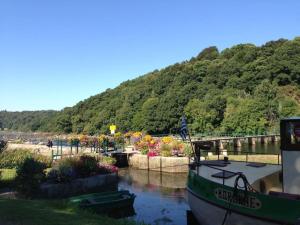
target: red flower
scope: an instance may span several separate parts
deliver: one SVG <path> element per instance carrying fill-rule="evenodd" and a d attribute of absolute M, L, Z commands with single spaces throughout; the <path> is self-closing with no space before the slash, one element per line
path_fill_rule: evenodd
<path fill-rule="evenodd" d="M 147 155 L 149 156 L 147 157 L 151 157 L 158 156 L 158 153 L 154 151 L 149 151 Z"/>

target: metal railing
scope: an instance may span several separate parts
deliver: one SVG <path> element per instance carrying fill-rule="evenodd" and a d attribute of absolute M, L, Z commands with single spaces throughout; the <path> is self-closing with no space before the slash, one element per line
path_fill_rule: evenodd
<path fill-rule="evenodd" d="M 261 153 L 245 151 L 241 152 L 226 150 L 227 151 L 221 150 L 215 150 L 215 156 L 219 157 L 216 159 L 220 160 L 220 156 L 224 156 L 224 157 L 228 156 L 229 158 L 230 154 L 226 155 L 222 154 L 225 153 L 234 153 L 230 156 L 245 156 L 245 160 L 244 161 L 240 160 L 234 160 L 234 159 L 231 161 L 238 161 L 245 162 L 247 163 L 252 161 L 249 161 L 249 156 L 254 155 L 264 155 L 273 156 L 277 156 L 277 163 L 261 162 L 263 163 L 279 165 L 281 165 L 281 154 L 279 153 Z M 212 153 L 212 151 L 206 150 L 201 150 L 201 153 L 207 153 L 207 157 L 209 158 L 208 153 Z M 200 155 L 203 156 L 203 154 Z M 238 153 L 240 154 L 235 154 Z"/>

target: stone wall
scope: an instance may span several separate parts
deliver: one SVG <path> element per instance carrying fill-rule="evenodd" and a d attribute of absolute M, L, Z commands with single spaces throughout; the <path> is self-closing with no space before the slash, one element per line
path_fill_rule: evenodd
<path fill-rule="evenodd" d="M 171 173 L 187 173 L 188 171 L 189 158 L 187 157 L 163 157 L 159 156 L 151 157 L 145 156 L 147 155 L 134 154 L 129 157 L 128 162 L 129 166 L 134 167 L 132 168 L 144 169 L 154 171 L 166 172 Z"/>
<path fill-rule="evenodd" d="M 132 168 L 127 168 L 129 169 L 119 171 L 119 175 L 122 177 L 126 177 L 129 176 L 131 181 L 135 187 L 142 188 L 145 186 L 149 186 L 149 185 L 157 187 L 173 188 L 185 188 L 187 179 L 188 173 L 162 173 L 154 171 L 143 170 Z"/>
<path fill-rule="evenodd" d="M 98 175 L 86 178 L 82 178 L 76 179 L 68 183 L 61 183 L 57 184 L 45 183 L 40 186 L 40 197 L 47 198 L 60 198 L 69 197 L 74 195 L 81 194 L 89 192 L 105 190 L 117 190 L 117 186 L 118 178 L 117 174 L 113 173 L 113 174 Z"/>

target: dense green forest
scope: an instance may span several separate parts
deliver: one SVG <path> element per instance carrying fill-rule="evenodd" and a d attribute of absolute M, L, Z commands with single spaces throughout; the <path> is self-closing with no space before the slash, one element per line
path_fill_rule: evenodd
<path fill-rule="evenodd" d="M 46 111 L 47 110 L 43 111 L 30 111 L 16 112 L 0 111 L 0 130 L 5 128 L 9 128 L 10 130 L 29 131 L 45 131 L 50 128 L 49 127 L 49 123 L 51 118 L 52 120 L 57 113 L 58 115 L 58 112 L 50 110 Z"/>
<path fill-rule="evenodd" d="M 114 89 L 109 89 L 104 92 L 80 102 L 73 107 L 66 108 L 59 112 L 32 112 L 12 113 L 4 112 L 0 113 L 0 121 L 4 127 L 16 130 L 31 130 L 84 133 L 94 134 L 108 132 L 108 124 L 115 123 L 120 131 L 135 130 L 143 130 L 152 134 L 177 133 L 180 125 L 180 118 L 183 114 L 187 115 L 190 130 L 194 133 L 214 132 L 235 133 L 254 133 L 273 132 L 278 129 L 279 118 L 300 115 L 300 37 L 292 40 L 280 39 L 276 41 L 271 41 L 259 47 L 252 44 L 240 44 L 224 50 L 220 52 L 216 47 L 208 47 L 191 59 L 147 74 L 132 80 L 124 82 Z"/>

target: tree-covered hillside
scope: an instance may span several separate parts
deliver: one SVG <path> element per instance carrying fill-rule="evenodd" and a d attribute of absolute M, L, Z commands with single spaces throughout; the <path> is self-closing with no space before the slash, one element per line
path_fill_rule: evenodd
<path fill-rule="evenodd" d="M 205 49 L 197 56 L 187 61 L 175 64 L 164 69 L 155 71 L 130 81 L 125 82 L 113 89 L 109 89 L 102 93 L 80 102 L 73 107 L 67 108 L 42 120 L 38 130 L 43 130 L 80 133 L 85 132 L 90 134 L 108 132 L 108 124 L 115 123 L 120 131 L 133 130 L 142 130 L 152 133 L 176 133 L 180 125 L 180 118 L 184 113 L 187 115 L 191 130 L 196 133 L 215 131 L 230 133 L 236 132 L 251 133 L 259 133 L 267 131 L 272 131 L 277 128 L 278 120 L 282 117 L 300 115 L 300 37 L 291 41 L 282 39 L 269 42 L 260 47 L 250 44 L 240 44 L 219 52 L 216 47 L 210 47 Z M 23 123 L 19 123 L 9 127 L 16 129 L 29 128 Z"/>
<path fill-rule="evenodd" d="M 50 110 L 46 111 L 47 110 L 43 111 L 30 111 L 16 112 L 0 111 L 0 130 L 6 128 L 11 129 L 9 130 L 31 131 L 47 131 L 51 125 L 50 123 L 50 119 L 54 117 L 58 112 Z"/>

